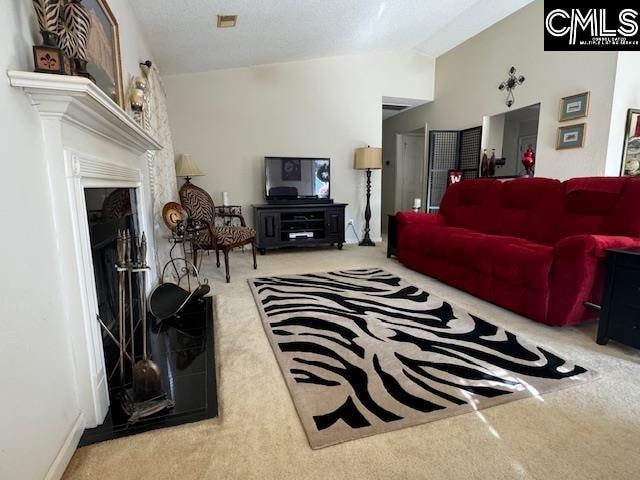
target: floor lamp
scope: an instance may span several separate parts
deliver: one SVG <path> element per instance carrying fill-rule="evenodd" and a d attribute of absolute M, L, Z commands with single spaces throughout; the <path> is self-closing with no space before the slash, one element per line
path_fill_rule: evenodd
<path fill-rule="evenodd" d="M 366 186 L 365 230 L 363 240 L 358 244 L 361 246 L 376 246 L 370 237 L 370 228 L 371 210 L 370 206 L 371 186 L 371 169 L 382 169 L 382 148 L 374 148 L 367 146 L 368 147 L 356 149 L 355 154 L 354 168 L 360 170 L 366 170 L 366 177 L 367 181 Z"/>

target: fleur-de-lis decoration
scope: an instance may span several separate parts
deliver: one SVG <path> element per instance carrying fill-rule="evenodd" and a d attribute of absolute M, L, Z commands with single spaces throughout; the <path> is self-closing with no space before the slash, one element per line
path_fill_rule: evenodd
<path fill-rule="evenodd" d="M 525 82 L 525 77 L 521 75 L 516 77 L 516 69 L 513 65 L 509 71 L 509 78 L 500 84 L 497 88 L 501 91 L 506 89 L 508 93 L 505 103 L 509 109 L 514 103 L 515 99 L 513 91 L 517 86 Z"/>
<path fill-rule="evenodd" d="M 49 69 L 52 69 L 56 67 L 57 61 L 57 60 L 48 53 L 43 56 L 39 58 L 45 66 Z"/>

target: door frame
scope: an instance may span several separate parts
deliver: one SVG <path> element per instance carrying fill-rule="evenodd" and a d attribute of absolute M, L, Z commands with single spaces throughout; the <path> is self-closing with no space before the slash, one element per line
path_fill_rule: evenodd
<path fill-rule="evenodd" d="M 395 133 L 395 137 L 396 159 L 394 185 L 394 213 L 411 207 L 402 205 L 402 193 L 401 182 L 403 172 L 404 160 L 404 137 L 423 137 L 423 153 L 422 166 L 420 174 L 420 184 L 419 189 L 422 206 L 421 211 L 426 205 L 426 201 L 428 162 L 428 131 L 427 124 L 425 123 L 423 132 L 416 132 L 416 130 L 421 130 L 422 126 L 410 132 Z"/>

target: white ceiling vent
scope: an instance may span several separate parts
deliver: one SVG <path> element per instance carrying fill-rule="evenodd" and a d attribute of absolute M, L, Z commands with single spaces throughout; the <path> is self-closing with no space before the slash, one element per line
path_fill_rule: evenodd
<path fill-rule="evenodd" d="M 227 28 L 236 27 L 237 15 L 217 15 L 217 27 L 220 28 Z"/>

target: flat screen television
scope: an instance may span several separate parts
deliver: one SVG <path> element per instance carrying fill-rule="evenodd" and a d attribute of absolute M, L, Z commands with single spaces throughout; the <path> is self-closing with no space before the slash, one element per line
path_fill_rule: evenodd
<path fill-rule="evenodd" d="M 273 201 L 302 200 L 312 202 L 330 202 L 330 158 L 272 157 L 265 157 L 265 196 L 267 200 Z"/>

